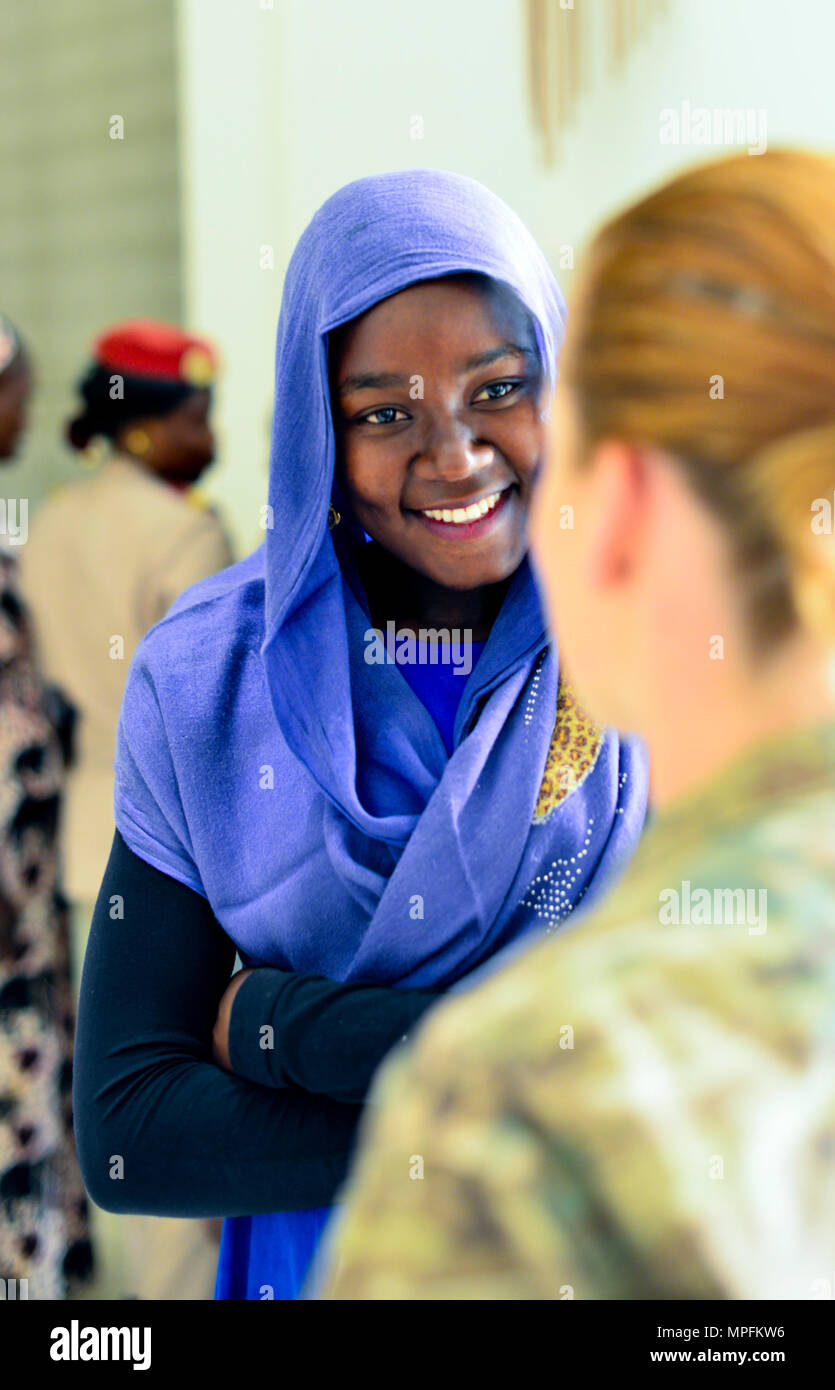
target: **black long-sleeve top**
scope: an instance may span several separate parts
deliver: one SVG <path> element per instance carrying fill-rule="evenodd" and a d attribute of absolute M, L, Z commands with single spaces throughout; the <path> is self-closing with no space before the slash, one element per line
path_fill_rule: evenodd
<path fill-rule="evenodd" d="M 81 1171 L 90 1196 L 105 1211 L 188 1217 L 236 1216 L 330 1204 L 346 1175 L 365 1096 L 378 1063 L 439 997 L 438 991 L 397 989 L 363 983 L 344 984 L 267 967 L 257 969 L 237 990 L 230 1015 L 229 1042 L 230 1074 L 212 1061 L 212 1032 L 220 1000 L 234 967 L 235 949 L 203 897 L 137 857 L 116 830 L 90 931 L 81 983 L 73 1079 L 74 1124 Z"/>

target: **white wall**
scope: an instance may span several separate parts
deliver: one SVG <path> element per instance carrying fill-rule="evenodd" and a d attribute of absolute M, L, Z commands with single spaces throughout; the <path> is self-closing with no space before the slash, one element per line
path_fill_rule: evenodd
<path fill-rule="evenodd" d="M 769 144 L 792 142 L 835 149 L 835 105 L 831 99 L 835 12 L 828 0 L 669 0 L 650 37 L 634 50 L 623 72 L 612 76 L 603 39 L 609 0 L 575 0 L 596 30 L 587 93 L 555 168 L 545 169 L 530 114 L 524 0 L 292 0 L 189 0 L 179 0 L 187 321 L 220 339 L 228 365 L 218 410 L 225 450 L 205 489 L 225 507 L 243 552 L 259 541 L 258 510 L 265 497 L 273 344 L 283 270 L 296 239 L 322 200 L 351 178 L 396 167 L 437 166 L 465 172 L 484 181 L 515 207 L 544 245 L 570 298 L 571 271 L 559 269 L 561 246 L 580 247 L 596 222 L 675 169 L 715 152 L 707 146 L 662 144 L 659 117 L 662 108 L 701 107 L 765 109 Z M 258 269 L 259 247 L 274 247 L 275 269 Z M 413 116 L 423 117 L 423 139 L 409 138 Z"/>

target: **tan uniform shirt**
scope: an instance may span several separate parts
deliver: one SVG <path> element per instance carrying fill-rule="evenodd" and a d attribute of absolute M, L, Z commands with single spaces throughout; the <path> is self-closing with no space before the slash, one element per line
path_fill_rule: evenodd
<path fill-rule="evenodd" d="M 180 492 L 123 455 L 114 455 L 95 473 L 57 489 L 35 516 L 27 542 L 19 546 L 21 587 L 32 617 L 38 656 L 45 679 L 59 686 L 80 712 L 76 730 L 77 762 L 69 774 L 64 819 L 65 890 L 71 899 L 91 902 L 98 894 L 113 836 L 113 766 L 117 722 L 125 680 L 135 648 L 146 631 L 163 617 L 181 591 L 234 562 L 231 546 L 220 519 L 193 493 Z"/>

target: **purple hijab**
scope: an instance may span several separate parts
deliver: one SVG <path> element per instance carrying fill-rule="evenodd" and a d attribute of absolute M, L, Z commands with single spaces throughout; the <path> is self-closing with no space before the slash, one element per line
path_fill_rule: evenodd
<path fill-rule="evenodd" d="M 597 896 L 629 859 L 642 830 L 648 773 L 641 745 L 606 731 L 591 769 L 548 815 L 535 812 L 554 730 L 559 674 L 528 559 L 516 571 L 481 658 L 468 678 L 456 717 L 454 754 L 448 756 L 437 724 L 395 665 L 368 665 L 363 656 L 369 609 L 351 557 L 357 529 L 326 525 L 334 478 L 334 436 L 329 403 L 327 348 L 329 331 L 414 281 L 465 271 L 479 271 L 511 286 L 533 316 L 546 375 L 554 383 L 565 310 L 554 276 L 527 228 L 500 199 L 466 176 L 435 170 L 410 170 L 357 180 L 328 199 L 303 233 L 288 268 L 277 335 L 275 403 L 265 541 L 249 558 L 190 588 L 141 642 L 131 666 L 119 721 L 114 804 L 116 825 L 134 852 L 204 895 L 245 962 L 416 987 L 449 985 L 525 933 L 552 928 L 580 903 Z"/>

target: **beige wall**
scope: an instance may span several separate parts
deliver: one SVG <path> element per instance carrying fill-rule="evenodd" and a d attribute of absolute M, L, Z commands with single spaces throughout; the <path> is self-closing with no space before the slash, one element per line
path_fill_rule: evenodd
<path fill-rule="evenodd" d="M 14 319 L 32 348 L 40 381 L 22 460 L 3 469 L 4 495 L 30 498 L 30 513 L 52 483 L 77 474 L 79 458 L 62 444 L 60 434 L 92 336 L 109 321 L 136 313 L 178 319 L 182 308 L 175 103 L 174 10 L 169 0 L 9 0 L 3 5 L 0 41 L 0 89 L 3 95 L 0 125 L 0 307 Z M 112 115 L 124 118 L 124 140 L 109 138 Z"/>

